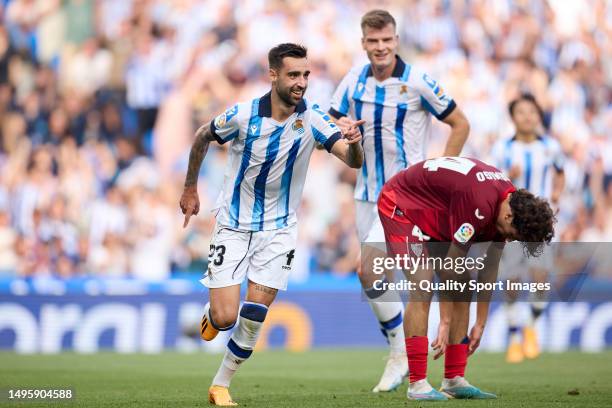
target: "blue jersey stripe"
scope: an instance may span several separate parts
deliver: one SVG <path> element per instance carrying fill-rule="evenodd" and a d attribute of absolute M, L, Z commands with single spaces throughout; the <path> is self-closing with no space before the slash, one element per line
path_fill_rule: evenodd
<path fill-rule="evenodd" d="M 408 166 L 407 162 L 406 153 L 404 147 L 404 129 L 403 129 L 405 117 L 407 110 L 407 104 L 402 103 L 397 105 L 397 110 L 395 126 L 395 133 L 396 141 L 397 155 L 398 159 L 401 164 L 402 168 L 406 168 Z"/>
<path fill-rule="evenodd" d="M 320 145 L 324 146 L 327 141 L 327 137 L 321 132 L 313 126 L 311 126 L 311 130 L 313 135 L 315 139 Z"/>
<path fill-rule="evenodd" d="M 259 103 L 259 99 L 255 99 L 253 102 L 250 120 L 244 147 L 241 164 L 235 181 L 230 210 L 230 216 L 233 227 L 238 229 L 239 225 L 240 201 L 241 184 L 244 178 L 245 173 L 250 161 L 253 143 L 260 135 L 262 122 L 262 118 L 258 116 Z"/>
<path fill-rule="evenodd" d="M 365 91 L 365 84 L 367 77 L 367 73 L 369 69 L 369 64 L 363 68 L 353 94 L 352 98 L 354 102 L 355 108 L 355 116 L 356 120 L 360 120 L 362 117 L 362 111 L 363 103 L 360 99 Z M 364 160 L 362 167 L 362 175 L 364 182 L 364 189 L 361 200 L 368 201 L 368 184 L 367 186 L 368 172 L 366 163 Z M 362 135 L 364 135 L 364 129 L 362 125 L 360 125 L 359 128 Z M 363 138 L 361 142 L 363 147 L 364 142 Z"/>
<path fill-rule="evenodd" d="M 526 150 L 525 155 L 525 189 L 530 190 L 531 181 L 532 165 L 532 153 Z"/>
<path fill-rule="evenodd" d="M 405 64 L 404 72 L 403 73 L 401 79 L 402 82 L 407 82 L 410 74 L 411 69 L 411 65 L 407 64 Z"/>
<path fill-rule="evenodd" d="M 426 99 L 422 96 L 421 95 L 420 100 L 421 104 L 423 108 L 425 108 L 428 112 L 437 117 L 438 117 L 438 113 L 435 110 Z"/>
<path fill-rule="evenodd" d="M 339 108 L 340 113 L 347 115 L 349 110 L 349 101 L 348 88 L 347 88 L 344 93 L 342 98 L 340 107 Z"/>
<path fill-rule="evenodd" d="M 505 158 L 504 162 L 504 166 L 507 171 L 509 171 L 512 164 L 511 156 L 512 156 L 511 152 L 513 140 L 511 139 L 506 142 L 506 144 L 504 154 L 504 158 Z"/>
<path fill-rule="evenodd" d="M 290 197 L 290 189 L 294 166 L 299 150 L 301 142 L 301 138 L 294 140 L 293 144 L 288 153 L 288 156 L 284 172 L 282 176 L 279 197 L 279 211 L 276 213 L 280 215 L 276 218 L 276 224 L 278 228 L 286 227 L 288 224 L 289 207 Z"/>
<path fill-rule="evenodd" d="M 267 180 L 270 169 L 276 159 L 279 149 L 281 136 L 284 130 L 284 126 L 278 126 L 269 137 L 265 160 L 255 181 L 254 186 L 254 201 L 252 217 L 252 228 L 258 230 L 263 230 L 264 216 L 265 193 Z"/>
<path fill-rule="evenodd" d="M 384 167 L 383 145 L 382 138 L 382 122 L 385 94 L 385 87 L 376 86 L 375 98 L 374 121 L 374 138 L 375 156 L 376 178 L 377 183 L 375 196 L 377 197 L 385 182 Z"/>

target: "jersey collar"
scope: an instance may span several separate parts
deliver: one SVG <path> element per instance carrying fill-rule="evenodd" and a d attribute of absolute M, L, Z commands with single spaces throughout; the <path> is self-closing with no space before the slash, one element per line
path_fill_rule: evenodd
<path fill-rule="evenodd" d="M 536 136 L 536 140 L 542 142 L 543 140 L 543 136 L 538 134 Z M 516 132 L 511 139 L 512 142 L 516 142 L 518 140 L 517 137 Z"/>
<path fill-rule="evenodd" d="M 262 96 L 259 100 L 258 117 L 266 117 L 270 118 L 272 116 L 271 97 L 271 91 Z M 303 98 L 295 108 L 296 113 L 302 113 L 306 111 L 306 104 Z"/>
<path fill-rule="evenodd" d="M 404 61 L 398 55 L 395 56 L 396 59 L 396 63 L 393 71 L 391 77 L 400 78 L 401 78 L 404 72 L 406 65 Z M 366 76 L 368 77 L 373 76 L 373 71 L 371 67 L 371 64 L 369 64 L 368 69 Z"/>

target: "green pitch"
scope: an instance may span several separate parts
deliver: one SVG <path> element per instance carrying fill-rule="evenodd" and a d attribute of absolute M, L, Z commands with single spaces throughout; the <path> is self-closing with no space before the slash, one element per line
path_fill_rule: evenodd
<path fill-rule="evenodd" d="M 544 355 L 537 360 L 517 365 L 507 365 L 500 354 L 478 354 L 471 358 L 467 373 L 470 381 L 485 390 L 497 393 L 500 399 L 492 401 L 452 401 L 437 403 L 416 403 L 405 398 L 406 384 L 394 393 L 374 394 L 369 391 L 376 382 L 384 364 L 382 350 L 327 350 L 302 353 L 292 353 L 276 351 L 255 353 L 243 366 L 235 378 L 231 389 L 233 398 L 244 407 L 407 407 L 447 405 L 451 406 L 534 407 L 612 407 L 612 352 L 596 354 L 569 353 Z M 206 407 L 208 386 L 221 359 L 221 355 L 167 353 L 159 355 L 123 355 L 107 353 L 88 355 L 67 354 L 22 356 L 10 353 L 0 353 L 0 388 L 73 388 L 76 392 L 76 399 L 71 402 L 22 402 L 14 404 L 0 403 L 0 408 L 9 406 L 30 407 L 47 406 L 126 407 Z M 430 378 L 433 386 L 439 386 L 442 373 L 442 362 L 430 362 Z"/>

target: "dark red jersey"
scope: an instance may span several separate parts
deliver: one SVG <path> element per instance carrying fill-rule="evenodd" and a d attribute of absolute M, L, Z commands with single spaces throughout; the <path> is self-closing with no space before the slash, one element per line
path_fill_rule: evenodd
<path fill-rule="evenodd" d="M 416 225 L 425 236 L 425 240 L 430 239 L 446 242 L 454 242 L 461 245 L 467 245 L 473 242 L 502 241 L 503 237 L 497 232 L 496 223 L 500 205 L 515 188 L 509 179 L 498 169 L 475 159 L 458 157 L 442 157 L 428 160 L 415 164 L 391 178 L 383 187 L 378 202 L 379 213 L 397 222 Z"/>

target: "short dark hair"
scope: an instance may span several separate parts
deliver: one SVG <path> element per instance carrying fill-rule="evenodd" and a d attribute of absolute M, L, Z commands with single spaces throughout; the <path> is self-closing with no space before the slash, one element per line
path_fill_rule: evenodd
<path fill-rule="evenodd" d="M 376 9 L 368 12 L 362 17 L 361 22 L 361 28 L 363 33 L 366 27 L 377 29 L 382 29 L 391 23 L 396 28 L 396 22 L 394 18 L 388 11 L 380 9 Z"/>
<path fill-rule="evenodd" d="M 546 123 L 545 122 L 544 114 L 543 110 L 539 104 L 534 96 L 530 93 L 522 93 L 521 95 L 510 102 L 508 106 L 509 113 L 512 118 L 514 117 L 514 113 L 516 106 L 519 102 L 524 101 L 532 103 L 536 109 L 539 115 L 542 124 Z"/>
<path fill-rule="evenodd" d="M 519 189 L 511 195 L 509 202 L 513 217 L 512 221 L 512 225 L 518 232 L 518 239 L 522 244 L 526 253 L 530 256 L 538 256 L 542 253 L 544 244 L 550 243 L 554 235 L 554 224 L 556 221 L 553 211 L 548 202 L 544 199 L 537 197 L 526 189 Z"/>
<path fill-rule="evenodd" d="M 278 45 L 270 50 L 268 54 L 268 60 L 270 69 L 278 69 L 282 66 L 283 58 L 287 57 L 302 58 L 307 58 L 307 48 L 301 45 L 292 43 L 284 43 Z"/>

